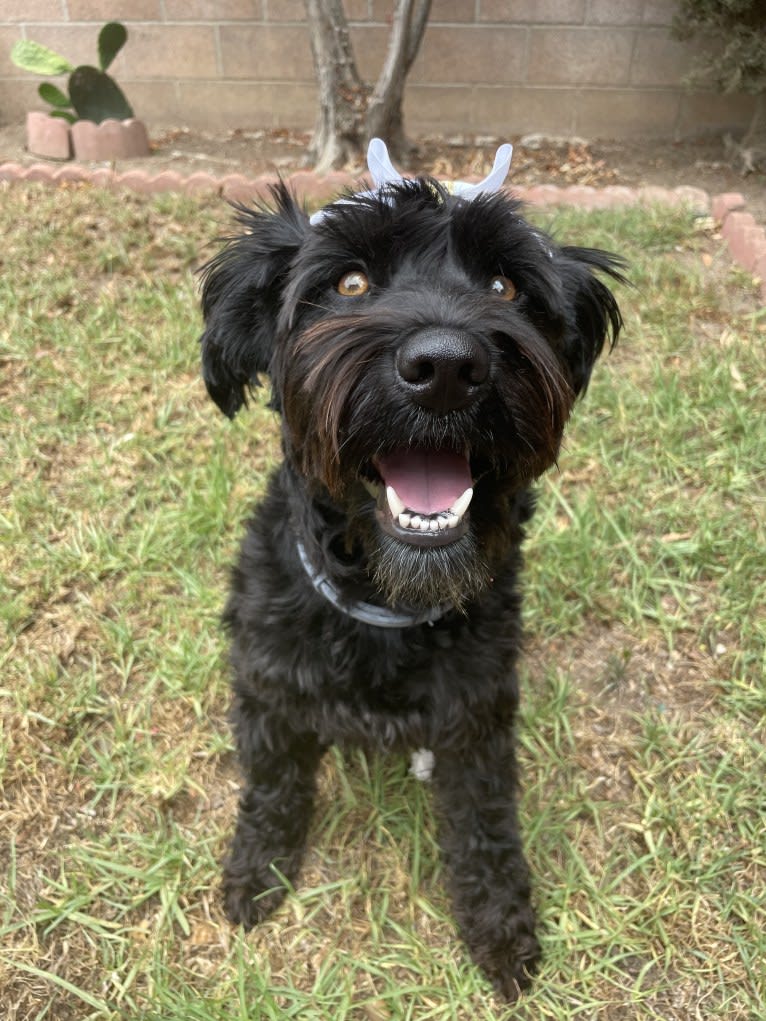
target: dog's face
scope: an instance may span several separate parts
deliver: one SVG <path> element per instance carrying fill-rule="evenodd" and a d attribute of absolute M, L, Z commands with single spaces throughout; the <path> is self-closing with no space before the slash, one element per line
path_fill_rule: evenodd
<path fill-rule="evenodd" d="M 211 396 L 229 417 L 237 411 L 262 372 L 271 375 L 274 405 L 282 414 L 286 458 L 313 493 L 333 502 L 345 514 L 347 543 L 362 548 L 379 588 L 390 602 L 422 606 L 449 600 L 459 605 L 480 592 L 511 543 L 516 522 L 509 506 L 527 486 L 555 461 L 567 419 L 610 332 L 615 339 L 622 321 L 613 295 L 592 273 L 600 269 L 618 278 L 619 259 L 595 250 L 559 247 L 519 216 L 518 205 L 502 193 L 480 195 L 471 201 L 453 197 L 432 182 L 412 181 L 389 187 L 379 196 L 354 196 L 329 206 L 320 222 L 312 226 L 284 188 L 275 190 L 275 211 L 239 209 L 242 232 L 206 267 L 203 294 L 206 329 L 202 339 L 203 375 Z"/>

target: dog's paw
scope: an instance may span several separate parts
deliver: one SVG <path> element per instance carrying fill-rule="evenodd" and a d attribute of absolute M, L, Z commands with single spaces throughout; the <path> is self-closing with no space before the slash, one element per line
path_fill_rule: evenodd
<path fill-rule="evenodd" d="M 271 875 L 271 886 L 259 882 L 257 877 L 242 878 L 225 873 L 222 886 L 224 911 L 228 919 L 234 924 L 242 925 L 245 930 L 249 930 L 264 920 L 278 908 L 286 896 L 287 888 L 280 884 L 276 876 Z"/>
<path fill-rule="evenodd" d="M 515 1001 L 523 990 L 529 987 L 541 957 L 541 948 L 535 934 L 535 915 L 530 905 L 518 905 L 515 910 L 507 909 L 503 912 L 492 910 L 497 905 L 493 902 L 482 911 L 476 911 L 469 924 L 463 926 L 463 937 L 474 961 L 482 970 L 500 995 L 509 1001 Z"/>
<path fill-rule="evenodd" d="M 506 944 L 482 948 L 482 953 L 474 956 L 498 994 L 511 1003 L 516 1001 L 522 992 L 530 986 L 539 963 L 541 954 L 539 944 L 534 934 L 525 934 L 514 941 L 512 945 Z"/>

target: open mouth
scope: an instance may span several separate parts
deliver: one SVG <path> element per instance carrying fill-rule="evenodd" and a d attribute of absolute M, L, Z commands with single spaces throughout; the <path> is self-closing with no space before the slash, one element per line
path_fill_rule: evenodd
<path fill-rule="evenodd" d="M 384 531 L 402 541 L 419 546 L 447 545 L 464 535 L 468 527 L 468 510 L 473 494 L 473 482 L 468 455 L 448 449 L 430 449 L 413 447 L 400 449 L 377 457 L 372 462 L 377 478 L 373 481 L 365 480 L 366 486 L 376 499 L 376 514 L 379 525 Z"/>

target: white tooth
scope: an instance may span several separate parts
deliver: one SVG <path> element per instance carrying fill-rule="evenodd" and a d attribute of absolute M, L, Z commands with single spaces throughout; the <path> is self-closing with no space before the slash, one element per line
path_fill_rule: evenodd
<path fill-rule="evenodd" d="M 439 530 L 439 526 L 437 518 L 431 518 L 429 522 L 429 529 L 434 532 Z"/>
<path fill-rule="evenodd" d="M 455 528 L 459 524 L 460 518 L 455 514 L 450 514 L 447 520 L 449 528 Z"/>
<path fill-rule="evenodd" d="M 419 529 L 421 524 L 421 520 L 420 516 L 416 514 L 417 515 L 412 515 L 408 526 L 414 529 Z"/>
<path fill-rule="evenodd" d="M 412 515 L 404 513 L 400 513 L 398 517 L 398 521 L 400 526 L 406 528 L 410 526 L 412 519 Z"/>
<path fill-rule="evenodd" d="M 405 505 L 398 495 L 393 487 L 389 485 L 386 488 L 386 494 L 391 514 L 395 520 L 401 513 L 405 511 Z"/>
<path fill-rule="evenodd" d="M 473 488 L 468 488 L 453 504 L 449 509 L 452 514 L 460 518 L 464 515 L 471 501 L 473 494 Z"/>
<path fill-rule="evenodd" d="M 372 496 L 377 499 L 378 494 L 380 486 L 366 478 L 361 479 L 363 485 Z"/>
<path fill-rule="evenodd" d="M 424 532 L 429 530 L 430 526 L 429 519 L 424 517 L 425 518 L 421 518 L 419 529 Z"/>
<path fill-rule="evenodd" d="M 449 519 L 448 521 L 448 516 L 441 514 L 437 520 L 439 529 L 442 530 L 448 527 Z"/>

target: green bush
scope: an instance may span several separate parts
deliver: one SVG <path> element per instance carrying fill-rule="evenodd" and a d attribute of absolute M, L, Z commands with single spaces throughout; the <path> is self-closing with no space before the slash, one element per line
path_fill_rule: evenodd
<path fill-rule="evenodd" d="M 707 55 L 700 60 L 693 74 L 693 78 L 709 80 L 711 73 L 718 88 L 724 92 L 743 91 L 756 94 L 766 91 L 766 10 L 763 0 L 679 0 L 679 9 L 673 21 L 673 31 L 677 38 L 688 39 L 700 32 L 721 40 L 723 47 L 719 54 Z"/>
<path fill-rule="evenodd" d="M 727 136 L 727 153 L 742 164 L 742 173 L 754 172 L 760 163 L 766 164 L 766 0 L 679 0 L 679 8 L 673 22 L 673 34 L 680 39 L 689 39 L 697 33 L 721 42 L 721 48 L 699 59 L 687 80 L 693 84 L 713 82 L 720 91 L 725 93 L 742 92 L 756 95 L 756 102 L 750 124 L 739 145 Z"/>

